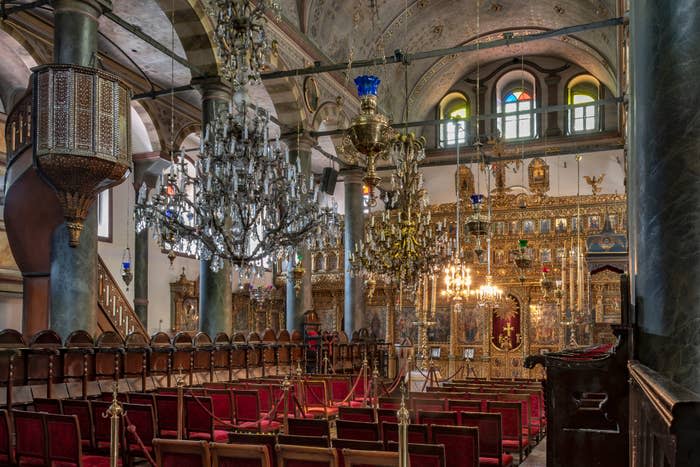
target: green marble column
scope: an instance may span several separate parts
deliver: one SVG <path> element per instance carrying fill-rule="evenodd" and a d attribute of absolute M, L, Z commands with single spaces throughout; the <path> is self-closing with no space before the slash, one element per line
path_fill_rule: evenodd
<path fill-rule="evenodd" d="M 85 221 L 79 244 L 76 248 L 69 247 L 69 236 L 65 223 L 61 224 L 54 232 L 51 243 L 52 249 L 50 279 L 50 327 L 65 339 L 73 330 L 82 329 L 94 334 L 97 330 L 96 321 L 97 299 L 97 209 L 94 203 Z M 75 64 L 83 66 L 94 66 L 97 48 L 98 19 L 104 7 L 109 7 L 112 3 L 81 0 L 58 0 L 53 3 L 55 20 L 54 39 L 54 62 L 59 63 Z"/>
<path fill-rule="evenodd" d="M 344 235 L 344 263 L 345 279 L 344 302 L 344 324 L 343 329 L 350 338 L 353 332 L 363 326 L 364 307 L 365 305 L 363 280 L 359 277 L 352 277 L 350 259 L 356 243 L 360 242 L 364 236 L 363 189 L 363 172 L 358 169 L 343 172 L 345 200 Z"/>
<path fill-rule="evenodd" d="M 639 361 L 693 391 L 700 392 L 700 263 L 700 157 L 700 124 L 695 103 L 700 103 L 700 92 L 695 79 L 700 73 L 700 62 L 697 58 L 697 47 L 700 42 L 700 0 L 636 0 L 630 5 L 632 98 L 630 119 L 633 143 L 629 162 L 631 186 L 627 189 L 630 216 L 637 217 L 629 230 L 633 248 L 631 272 L 636 273 L 635 304 L 637 334 L 635 340 Z"/>
<path fill-rule="evenodd" d="M 294 266 L 290 261 L 287 273 L 286 298 L 286 324 L 289 331 L 295 329 L 301 331 L 304 313 L 313 308 L 312 288 L 311 283 L 312 260 L 308 248 L 302 247 L 297 250 L 297 257 L 301 256 L 302 265 L 304 272 L 301 288 L 297 293 L 291 273 Z M 290 137 L 286 142 L 289 150 L 290 162 L 294 165 L 299 158 L 302 173 L 307 177 L 312 176 L 311 167 L 311 148 L 315 142 L 307 133 L 299 136 Z"/>
<path fill-rule="evenodd" d="M 218 332 L 224 332 L 230 335 L 233 321 L 232 314 L 231 265 L 229 261 L 224 261 L 224 265 L 217 273 L 211 270 L 209 261 L 200 261 L 200 270 L 199 311 L 200 315 L 199 326 L 200 331 L 205 332 L 213 339 Z M 198 87 L 202 95 L 202 133 L 204 133 L 207 124 L 212 121 L 219 110 L 228 105 L 231 99 L 231 88 L 217 79 L 199 81 L 195 83 Z"/>

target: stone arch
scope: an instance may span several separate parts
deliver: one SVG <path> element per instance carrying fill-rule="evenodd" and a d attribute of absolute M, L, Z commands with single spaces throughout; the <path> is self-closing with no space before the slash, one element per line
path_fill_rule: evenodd
<path fill-rule="evenodd" d="M 8 113 L 14 105 L 26 92 L 29 86 L 29 81 L 31 73 L 31 68 L 38 64 L 33 52 L 25 46 L 29 45 L 24 38 L 17 34 L 11 33 L 15 30 L 8 31 L 9 28 L 3 26 L 0 30 L 0 58 L 2 58 L 3 65 L 0 69 L 0 99 L 5 112 Z"/>
<path fill-rule="evenodd" d="M 160 134 L 157 129 L 153 119 L 149 111 L 140 103 L 142 102 L 132 100 L 131 105 L 143 124 L 146 130 L 146 133 L 152 147 L 152 151 L 159 151 L 165 146 Z"/>
<path fill-rule="evenodd" d="M 188 62 L 196 68 L 191 70 L 192 78 L 218 76 L 219 65 L 213 41 L 213 26 L 209 17 L 206 12 L 206 8 L 202 0 L 157 0 L 158 4 L 170 19 L 171 8 L 174 8 L 175 30 L 185 52 Z"/>
<path fill-rule="evenodd" d="M 303 94 L 297 81 L 288 77 L 284 78 L 269 79 L 263 81 L 264 86 L 272 101 L 277 113 L 277 118 L 282 126 L 281 133 L 283 134 L 289 131 L 296 132 L 297 126 L 301 123 L 307 122 L 307 113 L 303 103 Z M 283 59 L 278 54 L 272 57 L 271 64 L 271 71 L 286 69 L 287 66 Z"/>

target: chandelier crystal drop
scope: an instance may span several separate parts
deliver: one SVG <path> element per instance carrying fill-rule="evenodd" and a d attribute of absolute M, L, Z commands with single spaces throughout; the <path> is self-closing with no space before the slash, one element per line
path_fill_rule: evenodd
<path fill-rule="evenodd" d="M 199 159 L 191 166 L 181 152 L 174 161 L 168 174 L 161 177 L 160 186 L 149 200 L 142 191 L 136 206 L 137 230 L 153 227 L 154 236 L 164 250 L 188 253 L 201 260 L 209 260 L 212 271 L 219 271 L 227 259 L 238 270 L 240 277 L 246 280 L 263 273 L 268 262 L 293 257 L 295 248 L 304 244 L 311 248 L 323 248 L 338 245 L 340 228 L 336 204 L 323 198 L 312 177 L 307 178 L 301 171 L 299 159 L 294 164 L 290 163 L 288 151 L 282 147 L 278 139 L 270 140 L 268 126 L 270 117 L 267 111 L 256 107 L 249 111 L 245 97 L 239 94 L 231 108 L 221 111 L 207 127 L 201 142 Z"/>
<path fill-rule="evenodd" d="M 214 40 L 221 63 L 221 73 L 223 78 L 232 82 L 235 88 L 250 83 L 260 83 L 260 73 L 268 62 L 270 54 L 275 52 L 277 46 L 275 41 L 269 42 L 265 29 L 267 11 L 271 11 L 278 16 L 280 8 L 279 3 L 269 0 L 210 0 L 208 7 L 208 13 L 214 20 Z"/>
<path fill-rule="evenodd" d="M 496 308 L 501 301 L 503 300 L 504 294 L 503 290 L 494 283 L 493 278 L 490 274 L 487 274 L 485 283 L 476 290 L 475 294 L 480 305 L 485 306 L 490 306 Z"/>

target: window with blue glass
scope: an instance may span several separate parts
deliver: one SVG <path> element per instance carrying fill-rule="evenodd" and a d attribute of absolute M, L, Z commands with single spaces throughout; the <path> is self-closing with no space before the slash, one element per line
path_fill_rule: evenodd
<path fill-rule="evenodd" d="M 439 118 L 442 120 L 450 119 L 451 121 L 441 124 L 439 130 L 439 143 L 440 147 L 448 147 L 455 146 L 459 142 L 461 146 L 467 143 L 467 130 L 468 120 L 471 116 L 469 100 L 462 94 L 458 92 L 452 92 L 445 96 L 441 101 L 439 107 Z"/>

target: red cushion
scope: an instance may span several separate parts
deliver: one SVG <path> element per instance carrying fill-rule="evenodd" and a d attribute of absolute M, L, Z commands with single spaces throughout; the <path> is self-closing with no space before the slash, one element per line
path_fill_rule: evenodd
<path fill-rule="evenodd" d="M 526 447 L 529 445 L 529 441 L 527 437 L 523 436 L 524 437 L 521 437 L 520 443 L 516 440 L 503 440 L 503 445 L 504 449 L 510 448 L 513 449 L 518 449 L 521 447 Z"/>
<path fill-rule="evenodd" d="M 175 430 L 171 430 L 163 429 L 165 430 L 160 430 L 160 437 L 163 438 L 169 439 L 173 439 L 177 438 L 177 431 Z"/>
<path fill-rule="evenodd" d="M 479 457 L 480 466 L 484 466 L 499 465 L 499 458 L 483 457 Z M 509 454 L 504 453 L 501 457 L 501 467 L 508 467 L 512 466 L 513 462 L 513 456 Z"/>
<path fill-rule="evenodd" d="M 22 457 L 21 461 L 20 462 L 20 467 L 26 465 L 30 465 L 34 466 L 35 465 L 44 466 L 45 464 L 46 463 L 42 459 L 38 458 L 26 457 Z"/>

